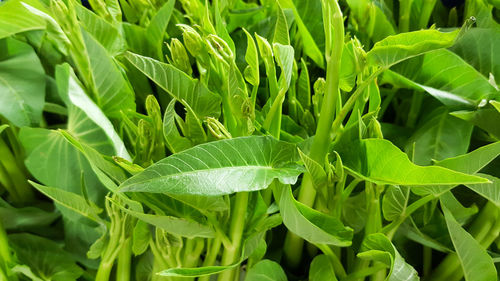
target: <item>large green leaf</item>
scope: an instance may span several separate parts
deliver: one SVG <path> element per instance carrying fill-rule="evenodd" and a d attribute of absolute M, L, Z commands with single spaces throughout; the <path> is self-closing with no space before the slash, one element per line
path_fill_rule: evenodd
<path fill-rule="evenodd" d="M 320 281 L 337 281 L 337 280 L 332 263 L 329 257 L 325 255 L 317 255 L 312 261 L 310 265 L 309 274 L 309 280 Z"/>
<path fill-rule="evenodd" d="M 75 193 L 66 191 L 62 189 L 41 185 L 31 181 L 29 181 L 31 185 L 43 194 L 52 199 L 53 201 L 82 215 L 97 222 L 100 222 L 98 215 L 102 210 L 93 203 L 88 201 L 83 197 Z"/>
<path fill-rule="evenodd" d="M 352 242 L 353 233 L 352 229 L 344 226 L 338 218 L 324 214 L 309 207 L 295 200 L 289 185 L 279 185 L 276 187 L 279 192 L 279 205 L 284 224 L 290 231 L 311 243 L 324 244 L 339 246 L 350 246 Z"/>
<path fill-rule="evenodd" d="M 473 66 L 486 77 L 489 78 L 491 72 L 495 79 L 496 85 L 500 85 L 500 53 L 497 51 L 500 47 L 500 30 L 492 28 L 473 28 L 464 34 L 451 49 L 466 61 Z"/>
<path fill-rule="evenodd" d="M 44 29 L 46 25 L 45 21 L 37 15 L 31 13 L 26 7 L 24 3 L 20 1 L 15 0 L 13 1 L 3 2 L 0 6 L 0 38 L 8 37 L 14 34 L 23 32 L 31 30 Z"/>
<path fill-rule="evenodd" d="M 147 76 L 160 87 L 170 94 L 180 102 L 189 106 L 198 116 L 202 121 L 204 117 L 212 116 L 217 118 L 220 114 L 220 108 L 221 98 L 208 90 L 202 83 L 197 80 L 190 77 L 180 70 L 168 64 L 162 63 L 153 59 L 127 52 L 125 56 L 132 64 Z"/>
<path fill-rule="evenodd" d="M 45 94 L 45 72 L 34 50 L 29 45 L 8 37 L 5 42 L 4 48 L 0 47 L 0 85 L 0 115 L 2 115 L 16 126 L 31 126 L 39 123 L 42 117 L 42 111 L 44 106 Z M 0 10 L 4 9 L 1 6 Z"/>
<path fill-rule="evenodd" d="M 162 54 L 161 50 L 165 32 L 166 29 L 173 11 L 176 0 L 170 0 L 164 4 L 156 13 L 152 18 L 149 24 L 146 29 L 146 34 L 145 32 L 146 37 L 150 42 L 152 46 L 152 50 L 156 50 L 159 52 L 151 55 L 156 55 L 161 56 Z"/>
<path fill-rule="evenodd" d="M 452 185 L 472 183 L 484 183 L 489 181 L 477 176 L 469 175 L 436 166 L 419 166 L 412 163 L 407 156 L 389 141 L 381 139 L 363 139 L 337 145 L 335 149 L 340 155 L 346 169 L 356 176 L 378 184 L 409 185 Z"/>
<path fill-rule="evenodd" d="M 83 274 L 83 270 L 77 265 L 73 257 L 62 249 L 60 245 L 52 240 L 26 233 L 22 233 L 18 234 L 12 234 L 8 236 L 9 243 L 16 254 L 20 264 L 24 264 L 28 266 L 32 274 L 44 281 L 71 281 L 76 280 Z"/>
<path fill-rule="evenodd" d="M 400 86 L 427 92 L 439 100 L 448 107 L 455 108 L 468 108 L 476 106 L 482 99 L 490 97 L 498 91 L 489 83 L 488 79 L 457 55 L 448 50 L 442 49 L 429 52 L 421 57 L 414 58 L 393 67 L 392 70 L 410 80 L 405 80 L 394 73 L 389 72 L 384 74 L 384 78 L 395 82 Z M 439 64 L 435 63 L 439 60 Z"/>
<path fill-rule="evenodd" d="M 407 152 L 413 150 L 413 162 L 419 165 L 427 165 L 431 164 L 432 160 L 442 160 L 446 158 L 452 157 L 466 153 L 468 149 L 471 137 L 473 126 L 467 122 L 450 115 L 446 109 L 441 107 L 426 115 L 427 120 L 417 129 L 409 140 L 406 148 Z"/>
<path fill-rule="evenodd" d="M 266 188 L 275 178 L 286 184 L 291 184 L 295 183 L 299 174 L 304 170 L 294 163 L 298 157 L 295 145 L 280 141 L 268 136 L 250 136 L 207 143 L 199 145 L 168 157 L 156 163 L 139 174 L 124 182 L 120 187 L 120 191 L 152 192 L 179 194 L 215 195 L 230 194 L 235 192 L 259 190 Z"/>
<path fill-rule="evenodd" d="M 127 46 L 125 40 L 118 29 L 113 25 L 102 18 L 98 16 L 90 10 L 78 4 L 74 6 L 81 24 L 85 29 L 89 33 L 105 48 L 110 55 L 115 55 L 125 50 Z"/>
<path fill-rule="evenodd" d="M 279 3 L 282 9 L 291 9 L 294 15 L 294 18 L 298 28 L 303 44 L 304 51 L 306 55 L 310 57 L 315 63 L 321 67 L 325 66 L 324 65 L 324 61 L 322 53 L 318 47 L 314 39 L 301 18 L 299 12 L 295 6 L 292 0 L 278 0 Z"/>
<path fill-rule="evenodd" d="M 363 259 L 367 259 L 377 261 L 389 266 L 390 270 L 387 281 L 416 281 L 420 280 L 415 269 L 412 266 L 405 262 L 404 258 L 400 255 L 394 246 L 386 236 L 380 233 L 376 233 L 365 237 L 361 247 L 361 251 L 357 256 Z"/>
<path fill-rule="evenodd" d="M 449 169 L 465 173 L 472 174 L 477 172 L 480 170 L 493 160 L 500 155 L 500 142 L 496 142 L 481 147 L 473 151 L 466 154 L 450 158 L 445 159 L 441 161 L 437 161 L 435 165 L 441 166 Z"/>
<path fill-rule="evenodd" d="M 471 111 L 465 110 L 456 111 L 449 113 L 456 117 L 464 120 L 476 126 L 490 134 L 496 139 L 500 139 L 500 127 L 497 125 L 500 121 L 500 112 L 490 104 L 487 104 L 484 106 Z"/>
<path fill-rule="evenodd" d="M 119 205 L 122 210 L 132 216 L 138 218 L 138 219 L 154 226 L 162 229 L 172 234 L 178 235 L 182 237 L 192 238 L 196 237 L 213 238 L 215 233 L 211 227 L 192 221 L 182 218 L 152 214 L 147 214 L 129 209 Z M 114 204 L 120 204 L 115 202 L 114 202 Z"/>
<path fill-rule="evenodd" d="M 466 186 L 470 189 L 474 191 L 492 202 L 496 205 L 500 207 L 500 179 L 496 177 L 486 174 L 479 173 L 476 175 L 478 175 L 491 181 L 493 183 L 491 184 L 467 184 Z"/>
<path fill-rule="evenodd" d="M 56 81 L 60 95 L 67 105 L 69 109 L 68 124 L 68 131 L 75 135 L 79 139 L 103 153 L 107 153 L 131 160 L 131 158 L 127 151 L 123 142 L 114 129 L 112 124 L 100 109 L 86 94 L 75 75 L 68 64 L 56 66 Z"/>
<path fill-rule="evenodd" d="M 497 280 L 497 273 L 492 259 L 487 252 L 474 237 L 461 227 L 445 204 L 444 205 L 442 200 L 441 203 L 449 233 L 464 272 L 465 281 L 482 281 Z"/>
<path fill-rule="evenodd" d="M 402 187 L 390 185 L 385 191 L 382 203 L 382 207 L 383 215 L 386 220 L 391 221 L 398 219 L 402 215 L 404 214 L 409 200 L 410 195 L 410 191 L 408 187 Z"/>
<path fill-rule="evenodd" d="M 286 281 L 288 280 L 285 273 L 279 264 L 275 262 L 270 260 L 264 259 L 256 264 L 248 271 L 246 276 L 245 281 Z"/>
<path fill-rule="evenodd" d="M 368 0 L 348 0 L 346 1 L 349 6 L 351 11 L 350 18 L 355 20 L 359 26 L 360 32 L 355 35 L 361 38 L 366 36 L 374 42 L 376 42 L 396 33 L 395 28 L 395 24 L 391 21 L 392 19 L 385 14 L 383 10 L 385 2 L 375 2 Z"/>
<path fill-rule="evenodd" d="M 85 182 L 90 200 L 94 202 L 103 203 L 105 189 L 93 172 L 88 161 L 83 154 L 79 151 L 63 136 L 61 132 L 48 130 L 41 128 L 27 128 L 25 127 L 20 129 L 19 138 L 27 154 L 25 161 L 26 166 L 30 173 L 39 181 L 48 186 L 61 189 L 81 195 L 81 182 Z"/>
<path fill-rule="evenodd" d="M 376 65 L 387 68 L 399 62 L 437 49 L 450 47 L 454 42 L 459 30 L 444 33 L 436 30 L 421 30 L 419 31 L 409 32 L 390 36 L 376 43 L 373 47 L 367 54 L 367 59 L 370 64 Z"/>
<path fill-rule="evenodd" d="M 117 64 L 102 45 L 93 38 L 89 33 L 82 29 L 82 33 L 90 64 L 92 74 L 93 84 L 95 86 L 94 100 L 106 115 L 111 118 L 121 118 L 120 111 L 135 110 L 134 94 L 129 83 L 123 75 L 121 70 Z"/>

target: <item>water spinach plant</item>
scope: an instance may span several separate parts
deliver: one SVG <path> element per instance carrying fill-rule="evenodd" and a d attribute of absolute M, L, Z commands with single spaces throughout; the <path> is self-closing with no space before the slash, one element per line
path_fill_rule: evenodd
<path fill-rule="evenodd" d="M 162 281 L 234 281 L 239 280 L 384 281 L 489 281 L 498 280 L 497 264 L 500 260 L 500 135 L 500 6 L 497 0 L 440 1 L 424 0 L 9 0 L 0 2 L 0 280 L 69 281 L 73 280 Z"/>

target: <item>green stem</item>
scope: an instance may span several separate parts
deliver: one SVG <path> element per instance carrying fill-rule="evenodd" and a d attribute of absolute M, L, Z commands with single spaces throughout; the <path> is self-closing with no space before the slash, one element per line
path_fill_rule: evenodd
<path fill-rule="evenodd" d="M 369 182 L 365 182 L 366 186 L 365 190 L 366 194 L 366 199 L 368 214 L 367 222 L 365 226 L 365 237 L 373 233 L 379 232 L 382 223 L 380 213 L 380 192 L 378 188 L 375 184 Z M 361 259 L 358 259 L 354 267 L 355 272 L 359 271 L 363 271 L 367 269 L 370 265 L 370 261 Z M 375 271 L 372 276 L 375 276 L 379 273 Z M 365 279 L 363 278 L 358 279 L 358 281 Z"/>
<path fill-rule="evenodd" d="M 411 12 L 411 8 L 413 0 L 400 0 L 399 19 L 399 30 L 401 33 L 404 32 L 408 32 L 409 30 L 410 18 Z"/>
<path fill-rule="evenodd" d="M 222 259 L 222 265 L 230 265 L 235 263 L 239 261 L 242 241 L 243 232 L 244 230 L 246 213 L 248 204 L 249 194 L 248 192 L 241 192 L 236 194 L 235 202 L 233 210 L 232 210 L 230 226 L 230 238 L 232 243 L 231 247 L 225 248 Z M 239 266 L 234 269 L 225 271 L 220 274 L 218 280 L 221 281 L 233 281 L 236 271 L 239 270 Z"/>
<path fill-rule="evenodd" d="M 12 191 L 15 195 L 19 201 L 15 203 L 26 203 L 32 201 L 34 198 L 34 194 L 32 189 L 28 184 L 26 175 L 23 172 L 16 164 L 15 158 L 6 143 L 0 137 L 0 163 L 4 168 L 13 183 L 15 187 L 13 191 Z"/>
<path fill-rule="evenodd" d="M 3 226 L 1 218 L 0 221 L 0 280 L 5 280 L 16 281 L 18 280 L 17 275 L 10 275 L 9 272 L 9 266 L 12 262 L 12 258 L 10 252 L 10 248 L 8 244 L 8 241 L 7 234 L 4 227 Z"/>
<path fill-rule="evenodd" d="M 428 23 L 437 0 L 424 0 L 423 3 L 422 9 L 420 13 L 419 22 L 419 27 L 422 28 L 427 28 Z"/>
<path fill-rule="evenodd" d="M 423 97 L 424 97 L 423 93 L 415 91 L 413 94 L 412 99 L 410 110 L 408 114 L 408 118 L 406 123 L 407 127 L 412 128 L 415 126 L 421 107 L 423 101 Z"/>
<path fill-rule="evenodd" d="M 317 247 L 327 256 L 328 256 L 331 262 L 335 272 L 336 276 L 340 278 L 341 279 L 345 278 L 347 275 L 345 270 L 341 262 L 338 257 L 328 245 L 324 244 L 316 244 L 316 248 Z"/>
<path fill-rule="evenodd" d="M 109 279 L 113 265 L 114 262 L 101 262 L 98 269 L 95 280 L 98 281 L 109 281 Z"/>
<path fill-rule="evenodd" d="M 331 132 L 332 126 L 335 116 L 335 110 L 340 93 L 339 88 L 340 67 L 344 41 L 344 29 L 343 16 L 341 10 L 337 1 L 332 1 L 333 14 L 331 14 L 332 20 L 333 42 L 331 52 L 327 54 L 327 59 L 326 90 L 315 135 L 309 156 L 317 162 L 322 163 L 332 140 Z M 304 240 L 288 231 L 285 241 L 285 259 L 290 266 L 296 267 L 300 261 L 302 254 Z M 303 178 L 299 192 L 298 201 L 310 207 L 314 205 L 316 193 L 310 173 L 306 173 Z M 325 28 L 325 33 L 328 33 L 330 27 Z"/>
<path fill-rule="evenodd" d="M 125 240 L 125 241 L 122 245 L 121 249 L 118 255 L 117 267 L 116 274 L 116 281 L 128 281 L 130 280 L 131 272 L 131 265 L 132 249 L 131 238 L 129 238 Z"/>
<path fill-rule="evenodd" d="M 430 274 L 432 266 L 432 248 L 425 246 L 423 246 L 423 276 L 426 277 Z"/>
<path fill-rule="evenodd" d="M 208 252 L 204 260 L 203 265 L 204 267 L 214 265 L 221 247 L 221 241 L 219 238 L 215 238 L 212 242 L 208 250 Z M 210 276 L 208 275 L 206 276 L 199 277 L 198 281 L 210 281 Z"/>

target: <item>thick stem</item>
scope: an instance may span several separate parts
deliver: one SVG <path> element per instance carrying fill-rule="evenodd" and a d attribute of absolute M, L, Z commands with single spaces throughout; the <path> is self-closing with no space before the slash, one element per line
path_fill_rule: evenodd
<path fill-rule="evenodd" d="M 109 279 L 113 265 L 114 262 L 101 262 L 98 269 L 96 276 L 95 281 L 109 281 Z"/>
<path fill-rule="evenodd" d="M 125 240 L 125 241 L 122 245 L 122 247 L 118 255 L 117 267 L 116 274 L 116 281 L 128 281 L 130 280 L 131 270 L 131 265 L 132 249 L 131 238 L 129 238 Z"/>
<path fill-rule="evenodd" d="M 423 3 L 422 9 L 420 13 L 419 22 L 419 27 L 422 28 L 427 28 L 428 23 L 437 0 L 424 0 Z"/>
<path fill-rule="evenodd" d="M 399 19 L 399 31 L 402 32 L 408 32 L 409 30 L 410 18 L 411 12 L 411 8 L 413 0 L 400 0 Z"/>
<path fill-rule="evenodd" d="M 325 4 L 323 8 L 330 5 L 333 10 L 332 19 L 332 26 L 325 27 L 325 34 L 332 30 L 333 32 L 331 54 L 327 54 L 327 63 L 326 90 L 315 135 L 309 156 L 317 162 L 322 163 L 332 140 L 331 134 L 332 124 L 334 120 L 337 101 L 340 94 L 339 89 L 339 81 L 340 67 L 344 41 L 344 29 L 343 16 L 337 1 L 331 1 L 331 3 Z M 288 231 L 285 241 L 285 258 L 288 264 L 293 267 L 297 266 L 302 254 L 304 240 Z M 299 192 L 298 201 L 308 206 L 313 206 L 315 200 L 316 192 L 314 188 L 312 179 L 310 174 L 306 173 L 303 178 Z M 330 38 L 330 33 L 326 36 Z"/>
<path fill-rule="evenodd" d="M 225 248 L 222 259 L 222 265 L 230 265 L 235 263 L 239 261 L 240 256 L 243 232 L 244 230 L 246 213 L 248 204 L 249 194 L 248 192 L 241 192 L 236 194 L 235 202 L 233 210 L 232 210 L 230 226 L 230 237 L 232 245 L 231 247 Z M 220 281 L 233 281 L 236 271 L 239 270 L 239 266 L 234 269 L 225 271 L 221 273 L 218 279 Z"/>
<path fill-rule="evenodd" d="M 219 238 L 215 238 L 212 242 L 209 248 L 203 263 L 203 266 L 207 266 L 214 265 L 222 244 L 220 239 Z M 207 276 L 203 276 L 199 277 L 198 281 L 210 281 L 210 277 L 208 274 Z"/>

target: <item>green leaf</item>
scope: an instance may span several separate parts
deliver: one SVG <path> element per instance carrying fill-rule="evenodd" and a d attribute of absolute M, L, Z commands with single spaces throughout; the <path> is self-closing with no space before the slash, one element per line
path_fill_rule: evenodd
<path fill-rule="evenodd" d="M 211 275 L 220 273 L 229 269 L 237 267 L 241 263 L 239 262 L 233 265 L 225 266 L 209 266 L 194 268 L 173 268 L 165 270 L 157 274 L 161 276 L 180 277 L 194 277 Z"/>
<path fill-rule="evenodd" d="M 292 0 L 278 0 L 279 3 L 282 9 L 291 9 L 293 13 L 295 21 L 297 25 L 302 41 L 305 54 L 311 58 L 318 66 L 323 67 L 324 65 L 324 60 L 322 52 L 321 52 L 311 34 L 305 25 L 301 18 L 299 13 Z"/>
<path fill-rule="evenodd" d="M 379 184 L 406 185 L 452 185 L 474 183 L 485 183 L 489 181 L 477 176 L 469 175 L 436 166 L 419 166 L 412 163 L 407 156 L 389 141 L 381 139 L 364 139 L 350 142 L 348 144 L 340 144 L 335 148 L 341 157 L 345 168 L 354 175 L 363 179 Z"/>
<path fill-rule="evenodd" d="M 2 54 L 0 57 L 0 93 L 0 115 L 2 115 L 16 126 L 31 126 L 39 123 L 42 117 L 42 111 L 44 106 L 45 94 L 45 73 L 43 68 L 37 55 L 29 45 L 8 37 L 5 42 L 7 47 L 0 49 Z"/>
<path fill-rule="evenodd" d="M 198 237 L 209 238 L 213 238 L 215 233 L 211 227 L 192 221 L 183 218 L 179 218 L 170 216 L 166 216 L 154 214 L 147 214 L 129 209 L 114 201 L 112 202 L 118 205 L 123 211 L 138 219 L 154 226 L 162 229 L 172 234 L 178 235 L 182 237 L 193 238 Z"/>
<path fill-rule="evenodd" d="M 95 93 L 94 100 L 106 115 L 111 118 L 120 118 L 120 111 L 135 110 L 134 94 L 129 83 L 123 75 L 119 67 L 112 57 L 107 52 L 105 48 L 99 43 L 87 32 L 82 29 L 82 34 L 87 52 L 90 65 Z"/>
<path fill-rule="evenodd" d="M 322 188 L 326 186 L 328 180 L 327 175 L 322 165 L 315 161 L 299 149 L 299 154 L 302 161 L 303 162 L 307 172 L 311 175 L 313 179 L 313 183 L 316 189 L 318 189 Z"/>
<path fill-rule="evenodd" d="M 497 278 L 497 272 L 491 257 L 490 257 L 486 251 L 474 237 L 461 227 L 442 200 L 441 203 L 449 233 L 464 272 L 465 280 L 469 281 L 494 280 Z"/>
<path fill-rule="evenodd" d="M 47 186 L 41 185 L 31 181 L 28 182 L 39 191 L 57 203 L 78 213 L 84 216 L 97 222 L 100 222 L 101 220 L 98 215 L 102 210 L 94 204 L 85 199 L 84 197 L 72 192 L 65 191 L 65 190 Z"/>
<path fill-rule="evenodd" d="M 25 264 L 29 266 L 30 272 L 41 279 L 38 280 L 50 281 L 71 281 L 76 280 L 83 274 L 83 270 L 77 265 L 73 257 L 68 253 L 61 249 L 61 246 L 57 243 L 51 240 L 30 234 L 24 233 L 12 234 L 8 236 L 9 244 L 15 252 L 20 264 Z"/>
<path fill-rule="evenodd" d="M 152 46 L 152 50 L 156 50 L 159 52 L 151 55 L 156 55 L 160 58 L 162 55 L 162 47 L 164 36 L 164 34 L 175 6 L 175 0 L 170 0 L 164 4 L 156 13 L 152 18 L 150 22 L 145 31 L 146 37 L 150 42 Z"/>
<path fill-rule="evenodd" d="M 245 60 L 248 64 L 247 68 L 245 68 L 244 73 L 245 78 L 250 84 L 254 86 L 258 86 L 260 82 L 259 67 L 258 52 L 256 44 L 254 40 L 247 30 L 243 28 L 243 30 L 247 37 L 247 48 L 245 56 Z"/>
<path fill-rule="evenodd" d="M 56 219 L 60 217 L 60 214 L 56 212 L 49 212 L 39 208 L 35 207 L 29 207 L 15 208 L 9 205 L 1 199 L 0 204 L 0 222 L 6 230 L 16 230 L 32 228 L 41 228 L 49 225 L 55 221 Z"/>
<path fill-rule="evenodd" d="M 278 43 L 282 45 L 290 45 L 290 39 L 288 31 L 288 26 L 287 22 L 286 17 L 281 7 L 278 4 L 277 14 L 277 18 L 274 33 L 273 40 L 273 44 Z"/>
<path fill-rule="evenodd" d="M 442 160 L 446 158 L 452 157 L 466 153 L 468 149 L 472 133 L 473 126 L 472 125 L 449 114 L 445 108 L 441 107 L 427 114 L 426 119 L 413 134 L 407 142 L 406 151 L 413 150 L 413 162 L 419 165 L 428 165 L 432 163 L 432 160 Z"/>
<path fill-rule="evenodd" d="M 69 109 L 68 126 L 68 130 L 72 133 L 79 139 L 97 149 L 102 146 L 112 146 L 113 150 L 113 154 L 128 160 L 132 160 L 123 142 L 114 129 L 112 124 L 96 104 L 87 96 L 73 71 L 67 63 L 56 67 L 56 81 L 59 93 L 67 105 Z M 100 152 L 107 151 L 105 149 Z"/>
<path fill-rule="evenodd" d="M 377 3 L 367 0 L 346 0 L 347 3 L 352 11 L 350 16 L 355 20 L 360 27 L 359 35 L 361 38 L 367 36 L 374 42 L 376 42 L 396 33 L 395 29 L 395 25 L 391 18 L 384 14 L 385 2 L 377 2 Z"/>
<path fill-rule="evenodd" d="M 98 16 L 90 10 L 81 5 L 75 4 L 75 9 L 81 24 L 85 29 L 89 33 L 105 48 L 110 55 L 116 55 L 121 52 L 125 50 L 127 46 L 124 38 L 118 29 L 110 23 L 104 19 Z"/>
<path fill-rule="evenodd" d="M 245 281 L 266 281 L 264 280 L 273 281 L 286 281 L 288 280 L 285 273 L 279 264 L 275 262 L 270 260 L 264 259 L 256 264 L 248 271 L 246 276 Z"/>
<path fill-rule="evenodd" d="M 151 234 L 149 230 L 149 227 L 147 223 L 141 220 L 138 220 L 134 228 L 133 233 L 132 240 L 133 238 L 132 248 L 132 252 L 137 256 L 142 254 L 148 249 L 150 240 L 151 238 Z"/>
<path fill-rule="evenodd" d="M 466 61 L 473 66 L 484 75 L 484 77 L 490 77 L 490 73 L 493 74 L 496 85 L 500 85 L 500 54 L 496 51 L 500 46 L 500 30 L 493 28 L 473 28 L 467 32 L 457 40 L 456 44 L 450 49 L 456 53 Z"/>
<path fill-rule="evenodd" d="M 187 138 L 181 135 L 177 126 L 177 122 L 180 118 L 175 111 L 175 105 L 177 101 L 173 98 L 169 103 L 164 113 L 163 124 L 163 133 L 165 141 L 167 146 L 171 152 L 176 153 L 189 148 L 193 146 L 192 142 Z"/>
<path fill-rule="evenodd" d="M 273 43 L 273 47 L 276 61 L 280 67 L 281 71 L 280 80 L 280 91 L 285 91 L 289 88 L 292 77 L 292 73 L 294 58 L 294 48 L 288 45 L 283 45 L 279 43 Z"/>
<path fill-rule="evenodd" d="M 481 107 L 475 110 L 471 111 L 464 110 L 451 112 L 450 114 L 456 117 L 464 120 L 482 129 L 493 136 L 493 137 L 500 140 L 500 127 L 497 125 L 500 120 L 500 112 L 490 104 L 488 104 L 483 107 Z"/>
<path fill-rule="evenodd" d="M 150 58 L 128 52 L 124 55 L 132 64 L 152 80 L 159 86 L 170 94 L 181 103 L 190 106 L 201 121 L 205 117 L 218 117 L 220 113 L 221 98 L 208 90 L 201 82 L 188 76 L 180 70 L 168 64 L 165 64 Z"/>
<path fill-rule="evenodd" d="M 391 221 L 398 219 L 405 211 L 409 200 L 410 192 L 409 187 L 402 187 L 391 185 L 385 191 L 382 203 L 382 207 L 383 215 L 386 220 Z"/>
<path fill-rule="evenodd" d="M 175 194 L 216 195 L 230 194 L 235 192 L 250 191 L 265 189 L 275 178 L 286 184 L 292 184 L 296 182 L 298 176 L 303 170 L 297 165 L 292 163 L 297 160 L 296 145 L 283 142 L 267 136 L 250 136 L 207 143 L 199 145 L 168 157 L 156 163 L 141 173 L 124 182 L 120 187 L 120 191 L 145 192 L 155 192 Z"/>
<path fill-rule="evenodd" d="M 500 179 L 496 177 L 486 174 L 480 173 L 476 174 L 478 175 L 489 180 L 492 183 L 486 184 L 467 184 L 466 186 L 470 189 L 492 202 L 497 206 L 500 207 Z"/>
<path fill-rule="evenodd" d="M 324 214 L 309 207 L 299 202 L 294 199 L 289 185 L 279 185 L 276 187 L 279 200 L 279 205 L 284 224 L 290 231 L 311 243 L 324 244 L 339 246 L 350 246 L 353 235 L 352 229 L 344 226 L 340 220 L 335 217 Z"/>
<path fill-rule="evenodd" d="M 24 127 L 20 129 L 19 137 L 20 141 L 26 151 L 25 165 L 31 174 L 44 185 L 74 193 L 81 194 L 81 188 L 82 176 L 87 187 L 90 201 L 95 202 L 99 205 L 104 202 L 105 188 L 96 176 L 85 156 L 64 137 L 61 132 L 38 128 L 30 128 Z"/>
<path fill-rule="evenodd" d="M 436 30 L 419 30 L 421 31 L 416 31 L 389 36 L 382 40 L 377 42 L 367 54 L 367 59 L 370 64 L 387 68 L 399 62 L 433 50 L 450 47 L 454 42 L 459 30 L 444 33 Z"/>
<path fill-rule="evenodd" d="M 398 252 L 394 246 L 386 236 L 380 233 L 374 233 L 376 234 L 371 234 L 364 239 L 358 257 L 365 259 L 381 262 L 390 267 L 390 271 L 386 280 L 389 281 L 415 281 L 419 280 L 416 270 L 406 262 L 402 256 Z"/>
<path fill-rule="evenodd" d="M 445 159 L 441 161 L 437 161 L 435 165 L 444 167 L 453 170 L 469 174 L 474 174 L 480 170 L 493 160 L 500 155 L 500 142 L 496 142 L 483 146 L 482 146 L 475 150 L 466 154 L 450 158 Z"/>
<path fill-rule="evenodd" d="M 469 108 L 477 106 L 481 100 L 493 96 L 497 91 L 483 75 L 457 55 L 448 50 L 442 49 L 426 53 L 421 57 L 411 59 L 394 67 L 393 70 L 403 76 L 409 79 L 408 81 L 401 81 L 402 86 L 427 92 L 439 100 L 448 107 L 457 109 Z M 393 80 L 401 80 L 397 76 L 390 79 Z M 396 74 L 393 73 L 387 73 L 388 76 Z M 436 61 L 441 62 L 437 66 Z M 386 72 L 383 77 L 386 78 Z"/>
<path fill-rule="evenodd" d="M 331 260 L 325 255 L 317 255 L 312 261 L 310 265 L 309 274 L 309 280 L 320 281 L 337 281 L 337 279 L 332 264 Z"/>
<path fill-rule="evenodd" d="M 0 7 L 0 38 L 4 38 L 19 33 L 31 30 L 45 29 L 46 25 L 45 20 L 37 15 L 33 14 L 26 8 L 26 4 L 21 1 L 10 1 L 2 3 Z"/>

